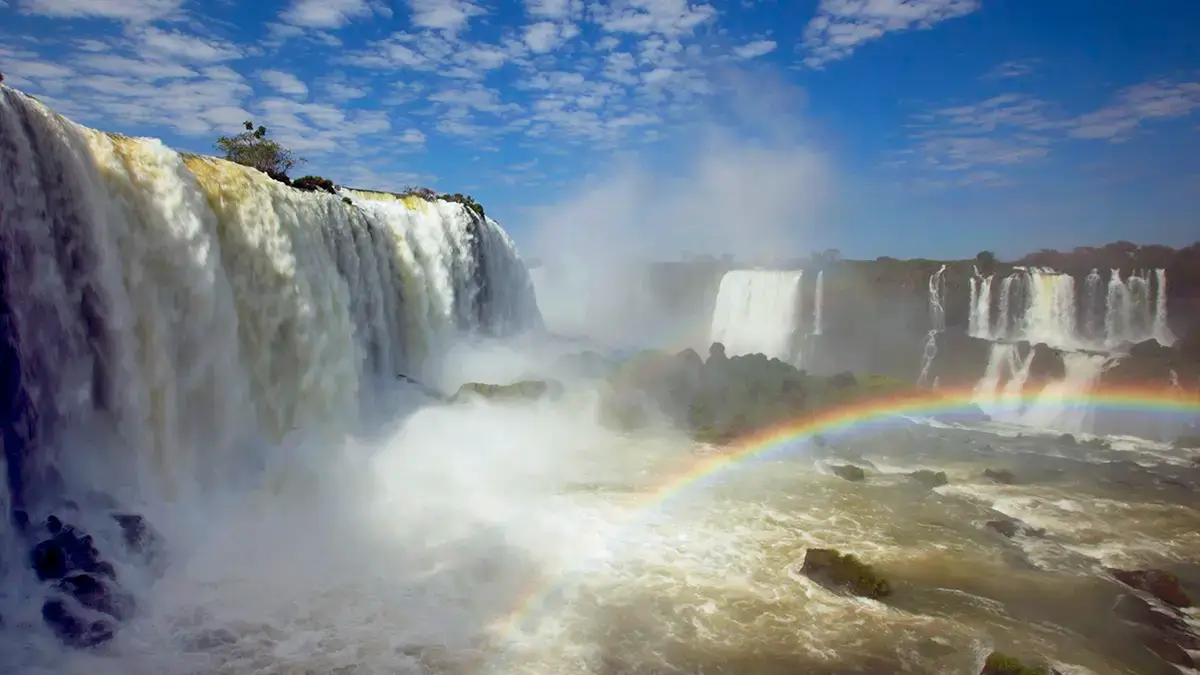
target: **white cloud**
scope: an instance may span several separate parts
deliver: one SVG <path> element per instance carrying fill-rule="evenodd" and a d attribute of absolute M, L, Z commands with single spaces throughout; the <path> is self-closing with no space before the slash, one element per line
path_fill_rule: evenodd
<path fill-rule="evenodd" d="M 741 46 L 737 47 L 733 50 L 735 55 L 742 59 L 752 59 L 773 52 L 778 47 L 775 41 L 765 40 L 757 40 Z"/>
<path fill-rule="evenodd" d="M 1070 136 L 1080 139 L 1103 139 L 1117 142 L 1126 140 L 1146 122 L 1185 117 L 1200 108 L 1200 82 L 1173 83 L 1162 80 L 1156 80 L 1129 87 L 1118 93 L 1113 103 L 1099 110 L 1079 116 L 1070 122 Z"/>
<path fill-rule="evenodd" d="M 259 71 L 259 78 L 278 92 L 282 94 L 293 96 L 307 96 L 308 92 L 308 88 L 306 84 L 298 79 L 294 74 L 272 69 Z"/>
<path fill-rule="evenodd" d="M 804 31 L 803 47 L 809 53 L 804 62 L 808 67 L 818 68 L 828 62 L 846 58 L 863 44 L 881 38 L 887 33 L 929 27 L 943 21 L 968 15 L 981 8 L 981 0 L 821 0 L 815 17 L 809 22 Z"/>
<path fill-rule="evenodd" d="M 175 18 L 185 0 L 18 0 L 18 8 L 22 13 L 59 17 L 91 17 L 138 22 L 147 22 Z"/>
<path fill-rule="evenodd" d="M 562 42 L 559 26 L 552 22 L 545 21 L 525 26 L 524 42 L 532 52 L 543 53 L 551 51 Z"/>
<path fill-rule="evenodd" d="M 464 28 L 470 19 L 488 13 L 484 9 L 468 0 L 408 0 L 412 13 L 412 23 L 418 27 L 443 30 L 454 33 Z"/>
<path fill-rule="evenodd" d="M 984 75 L 982 79 L 1009 79 L 1023 77 L 1034 72 L 1036 68 L 1040 65 L 1040 60 L 1036 59 L 1018 59 L 1003 62 Z"/>
<path fill-rule="evenodd" d="M 294 26 L 315 29 L 338 29 L 356 19 L 368 17 L 372 14 L 372 6 L 365 0 L 292 0 L 291 5 L 279 16 L 283 21 Z"/>
<path fill-rule="evenodd" d="M 698 26 L 715 20 L 718 12 L 709 4 L 693 4 L 685 0 L 612 0 L 609 5 L 597 4 L 592 8 L 596 21 L 606 31 L 616 33 L 630 33 L 642 35 L 658 34 L 670 37 L 690 35 Z"/>
<path fill-rule="evenodd" d="M 130 36 L 140 41 L 143 49 L 143 53 L 195 63 L 204 63 L 224 61 L 240 58 L 244 55 L 241 49 L 227 41 L 203 38 L 174 31 L 165 31 L 149 26 L 139 26 L 130 30 Z"/>

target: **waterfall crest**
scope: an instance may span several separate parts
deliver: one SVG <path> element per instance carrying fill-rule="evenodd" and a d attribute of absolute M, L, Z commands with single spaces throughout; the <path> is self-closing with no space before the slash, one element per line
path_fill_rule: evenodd
<path fill-rule="evenodd" d="M 171 494 L 189 484 L 221 480 L 243 457 L 248 444 L 277 443 L 293 432 L 336 433 L 355 420 L 374 379 L 422 373 L 449 339 L 465 333 L 506 335 L 541 325 L 530 278 L 510 237 L 495 223 L 451 202 L 407 203 L 375 193 L 306 193 L 283 185 L 254 170 L 213 158 L 177 153 L 159 141 L 102 133 L 73 123 L 19 92 L 0 86 L 0 253 L 3 264 L 4 445 L 12 499 L 19 502 L 25 480 L 46 464 L 138 476 L 139 487 Z"/>
<path fill-rule="evenodd" d="M 712 318 L 709 341 L 723 343 L 729 356 L 757 353 L 791 362 L 796 356 L 797 336 L 803 334 L 801 303 L 803 271 L 733 270 L 724 274 L 720 283 Z"/>

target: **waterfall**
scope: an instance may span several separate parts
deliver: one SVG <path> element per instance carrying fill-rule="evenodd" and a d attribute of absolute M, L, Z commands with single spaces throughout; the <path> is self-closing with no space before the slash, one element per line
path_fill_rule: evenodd
<path fill-rule="evenodd" d="M 968 320 L 968 334 L 974 337 L 986 339 L 994 339 L 990 321 L 991 303 L 991 287 L 993 276 L 983 277 L 982 278 L 976 269 L 974 275 L 969 281 L 970 295 L 970 310 Z"/>
<path fill-rule="evenodd" d="M 1103 312 L 1105 305 L 1105 297 L 1102 291 L 1102 280 L 1098 270 L 1093 269 L 1086 278 L 1085 283 L 1083 318 L 1083 338 L 1090 343 L 1094 343 L 1104 340 L 1104 325 Z"/>
<path fill-rule="evenodd" d="M 1160 268 L 1155 271 L 1156 283 L 1154 312 L 1152 330 L 1153 338 L 1165 346 L 1172 346 L 1176 341 L 1176 337 L 1169 326 L 1168 315 L 1167 277 L 1166 270 Z"/>
<path fill-rule="evenodd" d="M 1073 276 L 1061 274 L 1048 269 L 1039 268 L 1027 270 L 1026 303 L 1021 334 L 1015 338 L 1035 343 L 1041 343 L 1060 348 L 1073 348 L 1079 343 L 1076 327 L 1075 289 Z"/>
<path fill-rule="evenodd" d="M 788 361 L 795 357 L 796 336 L 803 334 L 800 307 L 803 271 L 734 270 L 725 273 L 720 282 L 711 324 L 710 341 L 723 343 L 729 356 L 758 353 Z"/>
<path fill-rule="evenodd" d="M 824 289 L 823 270 L 817 273 L 815 288 L 814 311 L 814 324 L 813 335 L 821 335 L 823 331 L 823 319 Z"/>
<path fill-rule="evenodd" d="M 1021 277 L 1016 272 L 1005 277 L 1001 282 L 999 304 L 999 312 L 996 330 L 996 339 L 1004 339 L 1010 336 L 1013 330 L 1011 310 L 1014 283 L 1019 285 Z"/>
<path fill-rule="evenodd" d="M 931 275 L 928 283 L 931 326 L 923 350 L 920 373 L 918 377 L 918 385 L 924 385 L 927 380 L 930 367 L 937 353 L 937 335 L 945 331 L 945 316 L 943 300 L 945 291 L 945 284 L 943 276 L 947 266 L 943 264 L 935 273 Z"/>
<path fill-rule="evenodd" d="M 996 419 L 1011 420 L 1020 414 L 1020 407 L 1011 408 L 1012 402 L 1018 400 L 1028 378 L 1034 355 L 1032 348 L 1026 355 L 1021 355 L 1018 350 L 1018 345 L 1010 343 L 993 343 L 990 348 L 989 359 L 983 376 L 975 386 L 973 400 L 984 412 Z"/>
<path fill-rule="evenodd" d="M 326 194 L 300 192 L 239 164 L 173 151 L 157 140 L 107 134 L 74 124 L 23 94 L 0 86 L 0 240 L 5 390 L 3 437 L 12 501 L 20 504 L 25 483 L 53 463 L 70 483 L 73 474 L 120 485 L 169 498 L 187 489 L 202 490 L 238 474 L 250 447 L 277 443 L 294 433 L 335 434 L 356 420 L 373 381 L 422 372 L 448 339 L 465 332 L 505 335 L 541 324 L 530 280 L 512 242 L 498 225 L 456 204 L 379 201 L 367 193 Z"/>

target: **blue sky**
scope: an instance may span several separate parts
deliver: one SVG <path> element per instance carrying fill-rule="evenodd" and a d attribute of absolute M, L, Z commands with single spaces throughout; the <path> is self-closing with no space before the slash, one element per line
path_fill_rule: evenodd
<path fill-rule="evenodd" d="M 302 169 L 353 186 L 395 189 L 411 183 L 474 194 L 526 250 L 538 254 L 571 247 L 581 255 L 601 250 L 662 258 L 687 253 L 789 254 L 834 247 L 851 257 L 969 256 L 986 247 L 1008 256 L 1043 247 L 1065 248 L 1120 239 L 1181 245 L 1200 237 L 1200 23 L 1200 4 L 1190 0 L 1009 0 L 707 0 L 261 0 L 0 0 L 0 67 L 8 84 L 37 95 L 76 121 L 107 130 L 160 137 L 176 148 L 211 153 L 211 140 L 251 117 L 311 162 Z"/>

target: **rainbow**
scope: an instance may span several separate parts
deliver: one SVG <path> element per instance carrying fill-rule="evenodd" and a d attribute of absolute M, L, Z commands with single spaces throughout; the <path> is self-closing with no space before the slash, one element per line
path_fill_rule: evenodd
<path fill-rule="evenodd" d="M 915 418 L 979 412 L 972 389 L 936 390 L 912 390 L 870 397 L 812 412 L 802 417 L 752 433 L 707 455 L 693 456 L 680 470 L 664 475 L 655 488 L 642 492 L 634 502 L 634 519 L 639 514 L 736 467 L 752 459 L 800 448 L 818 436 L 833 436 L 858 432 L 870 428 L 911 421 Z M 1095 410 L 1200 417 L 1200 392 L 1188 392 L 1176 389 L 1124 385 L 1100 388 L 1058 403 L 1085 406 Z M 521 596 L 515 608 L 503 622 L 505 635 L 514 631 L 552 589 L 555 579 L 543 579 Z M 1021 410 L 1038 404 L 1036 395 L 1000 394 L 991 404 L 1014 410 Z"/>

